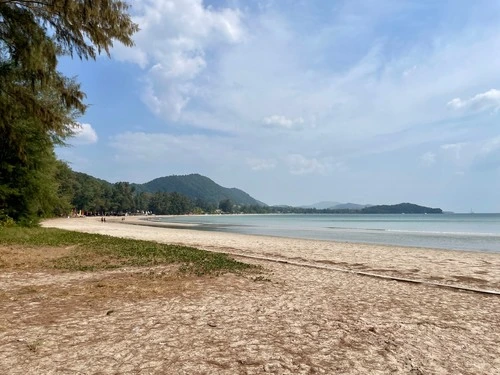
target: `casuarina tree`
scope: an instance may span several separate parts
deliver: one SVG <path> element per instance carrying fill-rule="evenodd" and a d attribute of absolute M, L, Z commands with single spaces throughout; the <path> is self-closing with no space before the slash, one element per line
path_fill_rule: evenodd
<path fill-rule="evenodd" d="M 77 118 L 83 114 L 87 108 L 84 102 L 85 95 L 76 81 L 61 74 L 57 69 L 58 58 L 68 56 L 84 59 L 94 59 L 101 53 L 109 54 L 114 42 L 119 42 L 127 46 L 133 46 L 132 36 L 139 28 L 133 23 L 128 12 L 130 7 L 123 1 L 111 0 L 0 0 L 0 218 L 8 216 L 25 223 L 34 223 L 38 217 L 49 214 L 51 205 L 62 206 L 57 200 L 57 173 L 58 163 L 54 154 L 54 145 L 61 144 L 78 128 Z"/>

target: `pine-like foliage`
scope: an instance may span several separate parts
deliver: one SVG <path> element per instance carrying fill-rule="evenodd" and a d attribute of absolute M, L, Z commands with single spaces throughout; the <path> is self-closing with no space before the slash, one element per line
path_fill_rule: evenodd
<path fill-rule="evenodd" d="M 50 197 L 59 188 L 54 184 L 57 164 L 53 151 L 54 145 L 63 143 L 65 138 L 71 135 L 77 123 L 76 118 L 85 112 L 86 106 L 84 102 L 85 95 L 75 81 L 64 76 L 57 69 L 58 57 L 65 55 L 75 56 L 81 59 L 95 59 L 98 54 L 108 54 L 115 40 L 129 47 L 133 44 L 131 37 L 138 28 L 131 20 L 128 14 L 128 6 L 124 1 L 110 0 L 0 0 L 0 215 L 8 215 L 19 220 L 27 220 L 30 216 L 47 214 L 47 208 L 35 202 L 53 203 Z"/>
<path fill-rule="evenodd" d="M 47 86 L 53 88 L 61 105 L 68 111 L 84 112 L 86 107 L 83 103 L 84 95 L 77 85 L 68 85 L 66 79 L 57 72 L 57 58 L 61 55 L 76 55 L 82 59 L 96 58 L 97 54 L 104 52 L 108 54 L 114 39 L 130 47 L 133 43 L 131 36 L 138 29 L 127 13 L 128 5 L 121 1 L 111 0 L 0 0 L 0 89 L 2 94 L 8 96 L 7 100 L 13 100 L 24 105 L 39 118 L 46 130 L 61 131 L 60 116 L 39 100 L 39 92 Z M 0 103 L 0 118 L 9 121 L 8 108 Z"/>

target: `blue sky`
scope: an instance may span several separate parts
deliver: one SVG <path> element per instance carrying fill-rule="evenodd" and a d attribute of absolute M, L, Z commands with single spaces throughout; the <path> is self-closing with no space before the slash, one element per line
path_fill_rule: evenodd
<path fill-rule="evenodd" d="M 111 181 L 145 182 L 157 177 L 174 174 L 202 173 L 224 186 L 241 188 L 267 204 L 302 205 L 324 200 L 377 204 L 412 202 L 459 212 L 500 212 L 500 3 L 495 1 L 366 0 L 360 1 L 268 1 L 136 0 L 131 3 L 133 17 L 140 27 L 133 49 L 115 45 L 111 60 L 104 56 L 92 62 L 64 59 L 59 66 L 66 75 L 77 76 L 87 94 L 88 110 L 80 120 L 82 128 L 69 147 L 57 151 L 75 169 Z"/>

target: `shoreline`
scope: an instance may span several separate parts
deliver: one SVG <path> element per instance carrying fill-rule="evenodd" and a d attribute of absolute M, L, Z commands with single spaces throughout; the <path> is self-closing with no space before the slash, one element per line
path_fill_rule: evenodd
<path fill-rule="evenodd" d="M 347 243 L 357 245 L 381 246 L 393 248 L 422 249 L 426 250 L 458 252 L 477 253 L 496 254 L 500 255 L 500 250 L 476 249 L 466 249 L 425 246 L 405 245 L 378 242 L 369 242 L 328 239 L 284 236 L 254 233 L 243 233 L 220 230 L 219 227 L 237 226 L 239 225 L 227 225 L 196 223 L 185 223 L 150 220 L 151 216 L 128 216 L 126 221 L 122 221 L 111 216 L 113 222 L 119 222 L 125 224 L 149 226 L 177 229 L 195 230 L 208 232 L 227 233 L 238 235 L 275 238 L 280 239 L 286 239 L 312 241 L 330 242 L 340 244 Z M 159 215 L 155 218 L 163 218 L 178 217 L 174 215 Z M 236 216 L 247 215 L 261 215 L 259 214 L 227 214 Z M 208 216 L 206 215 L 179 215 L 188 217 L 195 216 Z M 265 214 L 268 215 L 281 215 L 279 214 Z M 208 215 L 211 216 L 221 216 L 219 215 Z M 468 236 L 471 234 L 463 234 Z M 333 227 L 327 227 L 331 228 L 338 229 Z"/>
<path fill-rule="evenodd" d="M 455 250 L 344 242 L 234 233 L 221 231 L 202 230 L 176 223 L 163 223 L 148 221 L 141 216 L 133 216 L 123 220 L 119 217 L 111 218 L 105 223 L 101 223 L 98 217 L 92 217 L 73 219 L 53 219 L 42 222 L 42 226 L 139 239 L 197 247 L 204 250 L 230 253 L 234 256 L 264 257 L 294 262 L 298 261 L 319 265 L 327 265 L 349 271 L 364 272 L 419 281 L 490 290 L 500 293 L 500 253 L 481 251 Z"/>
<path fill-rule="evenodd" d="M 439 248 L 420 246 L 413 246 L 379 243 L 367 242 L 345 241 L 329 239 L 318 239 L 298 237 L 289 237 L 285 236 L 264 234 L 242 233 L 226 231 L 214 229 L 203 229 L 204 225 L 214 227 L 209 224 L 181 223 L 175 222 L 157 221 L 149 220 L 150 216 L 126 216 L 127 219 L 122 221 L 119 216 L 108 216 L 107 223 L 137 226 L 152 227 L 177 230 L 184 230 L 207 233 L 222 233 L 237 236 L 274 239 L 283 240 L 329 243 L 339 245 L 355 245 L 362 246 L 412 250 L 425 250 L 443 252 L 452 252 L 478 254 L 496 254 L 500 256 L 500 251 L 478 250 L 447 248 Z M 159 215 L 160 218 L 177 217 L 174 215 Z M 88 216 L 83 219 L 93 219 L 98 217 Z M 44 222 L 61 219 L 45 219 Z M 179 215 L 182 216 L 205 216 L 203 215 Z M 258 214 L 247 214 L 250 215 L 260 215 Z M 271 214 L 275 216 L 280 214 Z"/>

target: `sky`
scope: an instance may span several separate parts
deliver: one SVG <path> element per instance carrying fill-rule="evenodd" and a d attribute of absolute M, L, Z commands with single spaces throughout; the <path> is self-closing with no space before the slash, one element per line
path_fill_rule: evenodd
<path fill-rule="evenodd" d="M 457 212 L 500 212 L 500 2 L 485 0 L 432 1 L 428 0 L 261 0 L 131 0 L 131 15 L 141 29 L 134 37 L 135 47 L 114 46 L 110 57 L 102 56 L 95 61 L 62 59 L 58 68 L 68 76 L 76 76 L 87 96 L 88 112 L 79 119 L 81 127 L 69 147 L 57 149 L 58 156 L 77 170 L 112 182 L 123 181 L 142 183 L 161 176 L 200 173 L 224 186 L 239 188 L 267 204 L 303 205 L 325 200 L 366 204 L 392 204 L 410 202 Z"/>

